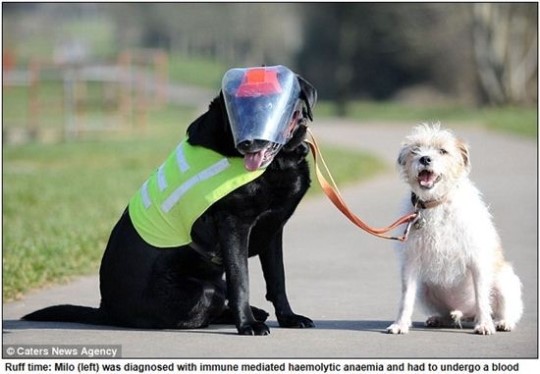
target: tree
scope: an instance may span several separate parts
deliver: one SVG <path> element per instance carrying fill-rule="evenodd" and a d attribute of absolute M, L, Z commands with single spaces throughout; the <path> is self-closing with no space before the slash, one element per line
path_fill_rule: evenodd
<path fill-rule="evenodd" d="M 489 102 L 496 105 L 509 104 L 520 104 L 537 101 L 538 58 L 537 41 L 537 3 L 475 3 L 473 7 L 473 34 L 475 58 L 482 88 Z"/>
<path fill-rule="evenodd" d="M 434 26 L 434 16 L 438 10 L 426 4 L 337 3 L 305 5 L 304 44 L 299 59 L 303 71 L 313 78 L 314 83 L 321 91 L 321 97 L 333 98 L 337 104 L 338 114 L 345 114 L 348 101 L 355 98 L 368 98 L 378 100 L 388 99 L 398 90 L 409 85 L 428 80 L 432 72 L 429 68 L 438 46 L 431 37 L 430 31 Z"/>
<path fill-rule="evenodd" d="M 102 5 L 109 8 L 120 26 L 118 31 L 124 35 L 124 41 L 130 37 L 147 47 L 159 47 L 189 55 L 210 57 L 235 66 L 279 63 L 286 64 L 291 62 L 291 57 L 299 45 L 299 29 L 296 12 L 297 4 L 251 3 L 142 3 L 122 4 Z"/>

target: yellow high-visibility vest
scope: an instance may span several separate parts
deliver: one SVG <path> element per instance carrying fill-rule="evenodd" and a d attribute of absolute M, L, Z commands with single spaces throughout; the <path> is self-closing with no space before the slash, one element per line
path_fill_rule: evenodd
<path fill-rule="evenodd" d="M 190 145 L 185 138 L 167 159 L 146 181 L 130 201 L 128 209 L 130 217 L 137 232 L 146 242 L 156 247 L 166 248 L 175 247 L 191 243 L 191 229 L 195 221 L 213 204 L 236 189 L 254 180 L 263 173 L 264 169 L 253 171 L 246 170 L 242 158 L 238 157 L 227 158 L 218 153 L 203 147 Z"/>

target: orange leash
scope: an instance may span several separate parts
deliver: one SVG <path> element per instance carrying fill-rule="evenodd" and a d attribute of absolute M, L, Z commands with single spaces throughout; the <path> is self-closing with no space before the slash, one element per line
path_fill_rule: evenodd
<path fill-rule="evenodd" d="M 401 241 L 405 241 L 413 224 L 420 218 L 418 211 L 411 213 L 401 217 L 389 226 L 382 228 L 374 228 L 367 224 L 351 211 L 343 199 L 320 151 L 319 147 L 311 130 L 307 128 L 311 140 L 306 140 L 312 151 L 317 179 L 323 190 L 326 195 L 339 210 L 355 225 L 368 233 L 381 238 Z M 401 236 L 390 236 L 385 234 L 403 224 L 407 224 L 404 234 Z M 319 166 L 319 161 L 329 178 L 330 182 L 326 179 Z"/>

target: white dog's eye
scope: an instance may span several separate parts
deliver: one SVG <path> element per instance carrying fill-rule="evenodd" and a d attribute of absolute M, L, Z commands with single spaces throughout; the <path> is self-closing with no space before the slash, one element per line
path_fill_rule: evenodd
<path fill-rule="evenodd" d="M 445 149 L 444 148 L 440 148 L 439 151 L 441 155 L 445 155 L 448 154 L 448 151 Z"/>

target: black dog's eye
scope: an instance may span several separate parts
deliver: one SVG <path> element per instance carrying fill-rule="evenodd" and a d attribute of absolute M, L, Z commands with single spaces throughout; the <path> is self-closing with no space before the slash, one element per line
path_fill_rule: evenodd
<path fill-rule="evenodd" d="M 445 155 L 448 154 L 448 151 L 445 149 L 444 148 L 440 148 L 439 151 L 441 155 Z"/>

